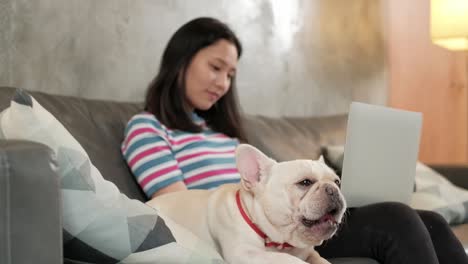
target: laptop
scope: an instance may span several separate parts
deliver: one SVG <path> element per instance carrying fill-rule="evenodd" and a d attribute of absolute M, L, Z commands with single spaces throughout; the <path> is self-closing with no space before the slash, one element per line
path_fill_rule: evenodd
<path fill-rule="evenodd" d="M 342 172 L 341 189 L 349 207 L 357 207 L 379 202 L 393 201 L 409 204 L 413 190 L 417 159 L 418 155 L 422 122 L 422 113 L 406 111 L 381 106 L 352 102 L 348 118 L 346 139 Z"/>

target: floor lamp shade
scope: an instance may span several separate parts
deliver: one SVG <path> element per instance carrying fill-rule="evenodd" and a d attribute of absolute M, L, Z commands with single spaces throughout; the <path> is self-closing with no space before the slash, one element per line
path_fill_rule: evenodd
<path fill-rule="evenodd" d="M 451 50 L 468 50 L 468 0 L 431 0 L 431 34 L 432 42 L 435 44 Z"/>

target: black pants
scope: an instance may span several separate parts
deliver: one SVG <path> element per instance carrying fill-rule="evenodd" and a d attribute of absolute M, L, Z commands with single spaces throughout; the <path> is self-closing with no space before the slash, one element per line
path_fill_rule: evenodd
<path fill-rule="evenodd" d="M 428 211 L 417 211 L 403 204 L 390 202 L 349 209 L 340 228 L 335 236 L 316 249 L 323 258 L 350 257 L 365 257 L 372 258 L 383 264 L 455 264 L 468 263 L 468 258 L 460 242 L 455 236 L 447 223 L 439 214 Z"/>

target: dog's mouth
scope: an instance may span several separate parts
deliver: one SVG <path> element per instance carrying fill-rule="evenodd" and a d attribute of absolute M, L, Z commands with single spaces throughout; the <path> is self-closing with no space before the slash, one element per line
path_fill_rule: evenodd
<path fill-rule="evenodd" d="M 338 214 L 338 210 L 335 208 L 330 210 L 321 217 L 318 219 L 312 220 L 305 217 L 302 218 L 301 221 L 304 226 L 308 228 L 310 228 L 320 224 L 324 224 L 327 223 L 332 226 L 335 227 L 339 224 L 338 223 L 334 216 Z"/>

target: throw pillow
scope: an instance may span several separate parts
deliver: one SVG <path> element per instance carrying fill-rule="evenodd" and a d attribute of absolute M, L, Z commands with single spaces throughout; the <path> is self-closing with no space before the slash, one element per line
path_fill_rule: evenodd
<path fill-rule="evenodd" d="M 440 213 L 450 224 L 462 224 L 468 222 L 468 191 L 455 185 L 440 174 L 423 164 L 418 162 L 416 169 L 416 177 L 415 181 L 417 186 L 416 190 L 413 194 L 410 205 L 415 209 L 430 210 Z"/>
<path fill-rule="evenodd" d="M 10 106 L 0 114 L 0 133 L 7 139 L 20 139 L 40 142 L 50 147 L 55 153 L 59 172 L 61 179 L 64 257 L 69 259 L 94 263 L 222 263 L 221 258 L 214 249 L 208 246 L 189 231 L 183 228 L 164 216 L 159 216 L 155 210 L 141 202 L 136 200 L 131 200 L 121 193 L 113 183 L 105 180 L 90 160 L 84 149 L 56 118 L 45 109 L 31 96 L 23 90 L 17 90 Z"/>
<path fill-rule="evenodd" d="M 410 206 L 415 209 L 435 211 L 443 216 L 449 224 L 459 224 L 468 222 L 468 191 L 462 188 L 456 186 L 440 174 L 418 161 L 416 165 L 415 185 L 415 189 L 411 197 Z M 344 146 L 341 145 L 337 146 L 326 146 L 322 147 L 322 153 L 327 163 L 341 174 L 344 155 Z"/>

